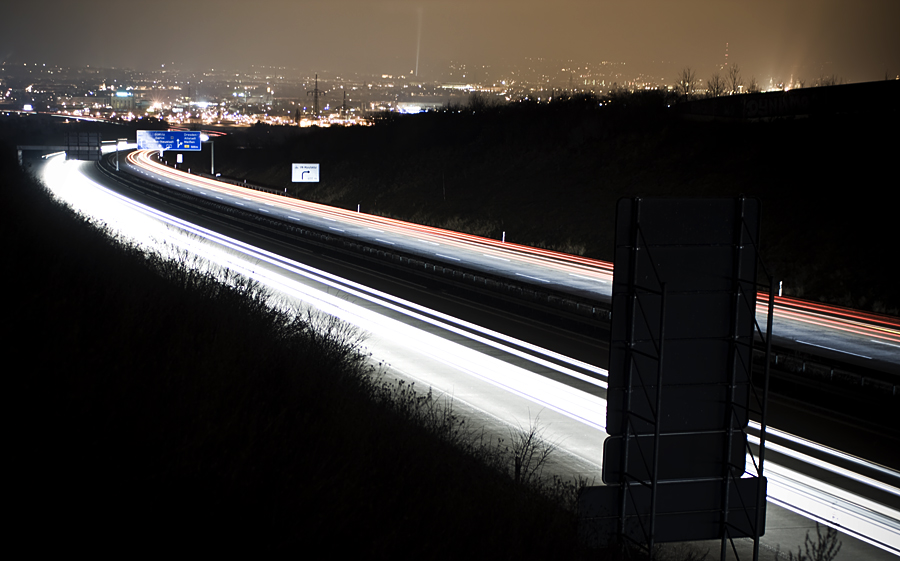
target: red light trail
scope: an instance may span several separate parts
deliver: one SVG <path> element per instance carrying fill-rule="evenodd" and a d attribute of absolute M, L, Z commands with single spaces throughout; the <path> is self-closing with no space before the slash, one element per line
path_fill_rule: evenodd
<path fill-rule="evenodd" d="M 614 265 L 609 262 L 462 233 L 343 209 L 258 191 L 174 170 L 151 159 L 152 151 L 142 150 L 129 153 L 128 160 L 133 164 L 170 179 L 249 199 L 295 211 L 397 233 L 438 240 L 446 244 L 470 248 L 475 247 L 489 255 L 548 267 L 597 279 L 611 280 Z M 793 298 L 775 296 L 775 317 L 795 320 L 822 327 L 874 338 L 882 341 L 900 344 L 900 318 Z M 764 314 L 768 294 L 760 292 L 757 299 L 757 311 Z"/>

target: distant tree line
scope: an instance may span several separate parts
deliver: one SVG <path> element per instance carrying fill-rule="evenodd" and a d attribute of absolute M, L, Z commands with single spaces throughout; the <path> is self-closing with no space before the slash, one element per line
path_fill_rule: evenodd
<path fill-rule="evenodd" d="M 717 69 L 705 83 L 705 91 L 700 89 L 704 83 L 698 78 L 695 71 L 689 66 L 684 67 L 678 75 L 675 90 L 679 98 L 683 100 L 699 97 L 717 97 L 742 93 L 757 93 L 761 91 L 758 81 L 752 76 L 745 90 L 739 65 L 728 65 L 724 75 Z M 844 83 L 844 79 L 834 75 L 829 76 L 822 76 L 814 82 L 813 87 L 839 85 Z M 791 84 L 792 89 L 802 88 L 806 86 L 806 80 L 799 79 Z"/>

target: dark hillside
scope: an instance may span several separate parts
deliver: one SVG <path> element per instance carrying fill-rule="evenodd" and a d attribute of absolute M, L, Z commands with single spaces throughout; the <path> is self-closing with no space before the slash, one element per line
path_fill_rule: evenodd
<path fill-rule="evenodd" d="M 556 495 L 514 482 L 507 474 L 505 449 L 494 442 L 484 442 L 432 399 L 401 385 L 382 383 L 352 332 L 325 319 L 268 310 L 266 291 L 234 276 L 229 283 L 108 239 L 107 234 L 53 201 L 15 164 L 14 151 L 0 143 L 0 232 L 6 245 L 4 372 L 6 380 L 10 525 L 12 540 L 33 552 L 50 553 L 88 549 L 98 553 L 259 555 L 327 551 L 346 557 L 417 559 L 583 557 L 575 538 L 575 517 L 563 498 L 573 496 L 574 485 L 546 484 Z"/>
<path fill-rule="evenodd" d="M 261 125 L 216 141 L 217 171 L 229 176 L 285 188 L 304 199 L 395 217 L 499 238 L 505 230 L 508 240 L 611 260 L 615 203 L 619 198 L 634 196 L 756 196 L 763 202 L 763 249 L 767 263 L 784 282 L 786 294 L 895 314 L 900 310 L 900 292 L 886 265 L 896 253 L 894 222 L 896 211 L 888 192 L 888 175 L 900 146 L 897 136 L 883 134 L 898 127 L 897 115 L 840 115 L 761 122 L 703 122 L 680 120 L 667 108 L 664 97 L 647 94 L 600 101 L 588 98 L 544 104 L 516 104 L 500 107 L 387 118 L 374 127 L 363 127 L 297 130 L 294 136 Z M 291 162 L 320 162 L 323 180 L 313 187 L 290 184 Z M 194 167 L 208 166 L 207 155 L 195 155 Z"/>

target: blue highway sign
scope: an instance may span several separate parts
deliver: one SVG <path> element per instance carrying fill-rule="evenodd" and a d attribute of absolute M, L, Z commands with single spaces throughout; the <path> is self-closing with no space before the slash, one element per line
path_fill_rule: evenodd
<path fill-rule="evenodd" d="M 137 141 L 138 149 L 165 150 L 188 151 L 201 151 L 201 133 L 198 131 L 157 131 L 137 130 Z"/>

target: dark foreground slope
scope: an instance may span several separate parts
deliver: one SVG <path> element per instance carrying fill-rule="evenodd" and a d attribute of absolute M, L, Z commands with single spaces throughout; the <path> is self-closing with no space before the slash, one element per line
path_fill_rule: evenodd
<path fill-rule="evenodd" d="M 111 242 L 105 234 L 51 201 L 33 181 L 18 170 L 10 150 L 0 151 L 0 226 L 5 246 L 5 368 L 7 411 L 7 509 L 13 521 L 6 534 L 33 552 L 66 551 L 188 553 L 328 552 L 327 556 L 363 555 L 376 558 L 579 558 L 573 515 L 561 503 L 511 481 L 496 447 L 465 436 L 465 425 L 433 408 L 432 402 L 405 389 L 380 383 L 352 333 L 333 322 L 266 312 L 264 291 L 237 280 L 229 287 L 187 269 Z"/>
<path fill-rule="evenodd" d="M 762 247 L 767 264 L 784 283 L 785 294 L 898 315 L 900 291 L 887 266 L 896 254 L 895 206 L 886 194 L 899 146 L 897 114 L 865 113 L 758 122 L 689 121 L 677 117 L 665 97 L 653 94 L 626 96 L 602 102 L 588 98 L 539 105 L 517 104 L 497 108 L 393 117 L 376 126 L 303 130 L 261 126 L 216 141 L 217 172 L 287 189 L 302 198 L 368 212 L 500 238 L 504 231 L 508 240 L 611 260 L 616 200 L 632 196 L 756 196 L 763 201 Z M 320 184 L 290 184 L 291 162 L 320 162 L 322 168 Z M 210 165 L 206 152 L 192 160 L 195 170 Z"/>

